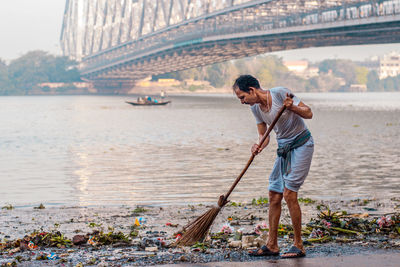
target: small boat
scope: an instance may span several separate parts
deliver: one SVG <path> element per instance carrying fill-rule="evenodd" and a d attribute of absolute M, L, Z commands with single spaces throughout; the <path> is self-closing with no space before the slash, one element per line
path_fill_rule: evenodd
<path fill-rule="evenodd" d="M 165 105 L 171 102 L 171 101 L 155 102 L 151 101 L 153 102 L 147 102 L 149 101 L 143 102 L 137 102 L 125 101 L 126 103 L 136 106 L 144 106 L 161 105 Z"/>

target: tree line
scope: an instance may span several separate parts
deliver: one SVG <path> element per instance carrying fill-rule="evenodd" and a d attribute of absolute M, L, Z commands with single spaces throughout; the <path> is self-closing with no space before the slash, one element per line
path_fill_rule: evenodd
<path fill-rule="evenodd" d="M 0 95 L 26 95 L 35 90 L 47 90 L 44 88 L 40 88 L 38 84 L 45 83 L 69 83 L 81 81 L 79 72 L 77 68 L 77 62 L 70 60 L 66 57 L 59 56 L 55 56 L 43 51 L 32 51 L 12 61 L 8 64 L 3 60 L 0 59 Z"/>
<path fill-rule="evenodd" d="M 318 75 L 313 77 L 308 78 L 300 77 L 289 71 L 283 63 L 283 59 L 276 56 L 267 56 L 263 55 L 250 58 L 235 60 L 202 67 L 154 76 L 153 80 L 164 78 L 171 78 L 182 81 L 186 79 L 202 80 L 207 81 L 213 86 L 217 88 L 231 86 L 235 78 L 242 74 L 249 74 L 253 75 L 259 79 L 263 87 L 268 88 L 276 86 L 283 86 L 294 89 L 295 91 L 312 92 L 342 92 L 350 90 L 350 86 L 354 84 L 366 86 L 368 91 L 400 91 L 400 75 L 396 77 L 389 77 L 380 81 L 376 70 L 370 70 L 350 60 L 336 59 L 328 59 L 317 63 L 313 63 L 308 67 L 314 67 L 318 68 Z"/>
<path fill-rule="evenodd" d="M 208 81 L 214 88 L 230 87 L 235 79 L 241 74 L 251 74 L 259 79 L 263 87 L 268 88 L 276 86 L 285 86 L 296 91 L 311 92 L 319 92 L 324 91 L 329 92 L 348 91 L 352 84 L 366 85 L 368 91 L 400 91 L 400 75 L 379 80 L 377 71 L 368 69 L 350 60 L 336 59 L 330 59 L 315 63 L 310 63 L 310 67 L 318 68 L 318 75 L 307 78 L 298 76 L 289 71 L 283 63 L 282 57 L 261 55 L 254 57 L 236 60 L 159 75 L 151 77 L 155 80 L 165 78 L 171 78 L 181 81 L 192 79 L 202 81 Z M 62 56 L 55 56 L 43 51 L 31 51 L 7 64 L 0 58 L 0 95 L 26 95 L 38 90 L 47 91 L 38 85 L 42 83 L 64 83 L 68 84 L 81 81 L 79 71 L 77 67 L 77 62 Z M 68 89 L 74 88 L 71 84 Z M 58 91 L 62 93 L 62 88 Z"/>

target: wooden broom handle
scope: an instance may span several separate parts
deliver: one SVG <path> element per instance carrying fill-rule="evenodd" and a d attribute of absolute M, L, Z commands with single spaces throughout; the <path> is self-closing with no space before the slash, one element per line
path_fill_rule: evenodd
<path fill-rule="evenodd" d="M 221 199 L 218 203 L 219 204 L 225 205 L 227 200 L 231 193 L 239 182 L 251 164 L 254 159 L 256 155 L 252 154 L 245 167 L 235 181 L 223 199 L 224 200 Z M 285 110 L 287 108 L 283 105 L 280 109 L 278 113 L 271 124 L 266 131 L 263 136 L 259 143 L 259 146 L 261 146 L 269 135 L 272 130 L 282 114 Z M 292 98 L 295 96 L 291 93 L 288 97 Z M 222 202 L 221 204 L 221 200 L 222 200 Z"/>

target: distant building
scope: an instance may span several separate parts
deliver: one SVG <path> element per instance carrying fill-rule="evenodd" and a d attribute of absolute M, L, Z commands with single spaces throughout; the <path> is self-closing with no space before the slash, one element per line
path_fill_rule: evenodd
<path fill-rule="evenodd" d="M 174 86 L 178 86 L 182 83 L 181 82 L 174 79 L 159 79 L 156 81 L 151 81 L 151 77 L 142 80 L 137 83 L 136 85 L 140 87 L 165 87 Z"/>
<path fill-rule="evenodd" d="M 200 81 L 192 79 L 185 79 L 184 82 L 184 84 L 188 86 L 192 85 L 197 86 L 210 86 L 210 83 L 207 81 Z"/>
<path fill-rule="evenodd" d="M 307 70 L 308 66 L 308 61 L 284 61 L 283 63 L 288 69 L 288 70 L 297 74 L 302 74 Z"/>
<path fill-rule="evenodd" d="M 389 77 L 393 77 L 399 75 L 400 75 L 400 54 L 396 52 L 392 52 L 388 54 L 383 56 L 380 60 L 379 67 L 379 79 L 383 79 Z"/>
<path fill-rule="evenodd" d="M 37 86 L 41 89 L 36 89 L 31 91 L 32 94 L 80 94 L 93 93 L 97 93 L 97 90 L 94 88 L 92 83 L 84 82 L 61 83 L 55 83 L 48 82 L 44 83 L 37 84 Z"/>
<path fill-rule="evenodd" d="M 51 89 L 55 89 L 65 87 L 72 87 L 70 86 L 77 88 L 87 88 L 91 87 L 91 84 L 87 82 L 81 82 L 63 83 L 64 82 L 58 83 L 47 82 L 45 83 L 41 83 L 37 85 L 41 88 L 45 88 L 46 87 Z"/>
<path fill-rule="evenodd" d="M 349 90 L 351 92 L 366 92 L 367 90 L 367 86 L 363 84 L 351 84 Z"/>
<path fill-rule="evenodd" d="M 158 79 L 158 81 L 157 81 L 159 85 L 164 86 L 175 86 L 180 85 L 180 81 L 173 79 Z"/>
<path fill-rule="evenodd" d="M 309 62 L 304 60 L 305 61 L 284 61 L 283 64 L 287 67 L 289 71 L 294 73 L 296 75 L 306 79 L 309 79 L 313 77 L 318 76 L 319 71 L 318 67 L 310 67 Z"/>

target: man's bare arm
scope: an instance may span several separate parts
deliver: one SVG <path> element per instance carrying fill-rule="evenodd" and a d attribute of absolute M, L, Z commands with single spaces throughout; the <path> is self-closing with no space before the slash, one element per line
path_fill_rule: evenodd
<path fill-rule="evenodd" d="M 297 105 L 293 105 L 293 99 L 288 96 L 290 95 L 286 94 L 286 99 L 284 100 L 284 104 L 288 110 L 290 110 L 305 119 L 310 119 L 314 116 L 313 115 L 311 108 L 302 102 L 300 100 L 300 103 L 296 106 Z"/>
<path fill-rule="evenodd" d="M 294 105 L 292 105 L 289 109 L 300 116 L 305 119 L 312 119 L 313 115 L 311 108 L 302 102 L 300 102 L 298 106 Z"/>
<path fill-rule="evenodd" d="M 252 147 L 251 152 L 256 155 L 262 151 L 269 143 L 269 135 L 261 146 L 257 145 L 259 144 L 254 144 Z M 267 127 L 265 123 L 259 123 L 261 124 L 257 124 L 257 128 L 259 136 L 259 142 L 262 140 L 263 136 L 265 133 L 267 129 Z"/>

